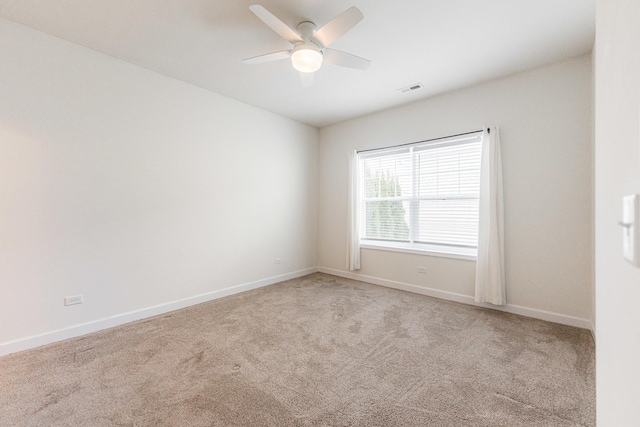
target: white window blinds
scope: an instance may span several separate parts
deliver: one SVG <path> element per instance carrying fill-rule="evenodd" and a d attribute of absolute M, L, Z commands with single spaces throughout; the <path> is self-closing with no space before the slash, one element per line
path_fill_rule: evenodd
<path fill-rule="evenodd" d="M 479 182 L 482 132 L 413 144 L 393 149 L 373 150 L 359 153 L 360 187 L 361 236 L 362 240 L 406 242 L 417 245 L 432 245 L 471 248 L 477 247 Z"/>
<path fill-rule="evenodd" d="M 410 208 L 412 180 L 412 157 L 409 149 L 403 149 L 361 156 L 361 166 L 363 187 L 360 192 L 364 197 L 361 211 L 365 215 L 361 223 L 364 227 L 361 236 L 370 239 L 405 241 L 410 241 L 410 237 L 407 214 Z"/>

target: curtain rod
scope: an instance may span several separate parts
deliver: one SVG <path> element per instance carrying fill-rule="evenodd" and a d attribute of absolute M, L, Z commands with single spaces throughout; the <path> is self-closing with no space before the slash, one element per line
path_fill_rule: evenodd
<path fill-rule="evenodd" d="M 400 144 L 386 147 L 358 150 L 355 152 L 361 153 L 383 149 L 400 147 L 434 141 L 461 136 L 467 135 L 480 132 L 483 132 L 483 129 L 453 135 L 436 138 L 425 140 L 414 142 Z M 486 132 L 490 133 L 490 129 L 488 127 Z"/>

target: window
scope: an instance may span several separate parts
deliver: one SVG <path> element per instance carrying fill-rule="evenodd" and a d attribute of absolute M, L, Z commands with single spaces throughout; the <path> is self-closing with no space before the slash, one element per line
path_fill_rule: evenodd
<path fill-rule="evenodd" d="M 480 169 L 482 131 L 468 134 L 385 149 L 368 150 L 358 153 L 360 231 L 361 245 L 410 250 L 427 251 L 475 257 L 477 246 Z"/>

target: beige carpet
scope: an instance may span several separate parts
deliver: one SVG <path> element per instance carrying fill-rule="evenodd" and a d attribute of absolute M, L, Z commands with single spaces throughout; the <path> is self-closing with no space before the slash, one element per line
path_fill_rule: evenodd
<path fill-rule="evenodd" d="M 594 347 L 588 331 L 430 298 L 322 274 L 304 277 L 45 347 L 0 358 L 0 426 L 475 426 L 595 426 Z"/>

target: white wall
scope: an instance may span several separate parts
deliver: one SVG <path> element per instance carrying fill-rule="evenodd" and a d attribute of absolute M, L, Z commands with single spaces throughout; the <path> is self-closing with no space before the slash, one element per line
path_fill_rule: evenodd
<path fill-rule="evenodd" d="M 640 416 L 640 269 L 624 261 L 622 255 L 622 230 L 616 223 L 621 220 L 623 195 L 640 193 L 640 5 L 637 0 L 598 0 L 596 8 L 596 51 L 595 58 L 596 104 L 596 265 L 597 407 L 598 427 L 639 425 Z"/>
<path fill-rule="evenodd" d="M 503 156 L 505 203 L 507 297 L 509 304 L 558 314 L 570 323 L 587 326 L 592 314 L 592 85 L 591 55 L 585 55 L 559 63 L 325 128 L 320 132 L 319 237 L 319 266 L 327 271 L 346 272 L 347 154 L 350 150 L 372 148 L 411 142 L 477 130 L 488 124 L 500 126 Z M 363 249 L 361 275 L 469 296 L 474 292 L 475 262 Z M 417 266 L 427 266 L 427 275 L 417 274 Z"/>
<path fill-rule="evenodd" d="M 21 348 L 14 341 L 239 285 L 286 275 L 316 266 L 317 180 L 317 129 L 304 125 L 15 24 L 0 19 L 0 332 L 0 353 Z M 84 294 L 85 304 L 63 307 L 63 296 Z M 275 257 L 282 258 L 282 264 L 274 265 Z"/>

